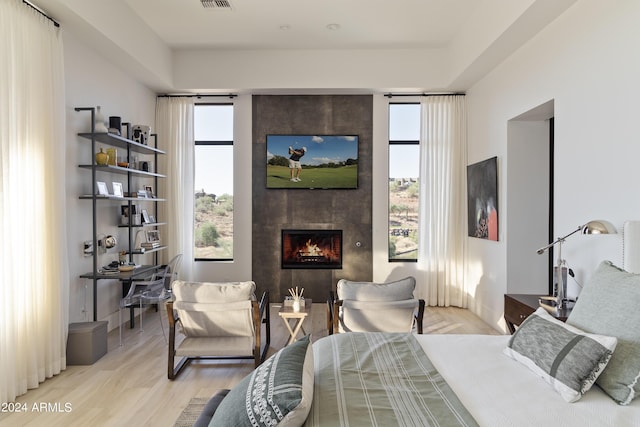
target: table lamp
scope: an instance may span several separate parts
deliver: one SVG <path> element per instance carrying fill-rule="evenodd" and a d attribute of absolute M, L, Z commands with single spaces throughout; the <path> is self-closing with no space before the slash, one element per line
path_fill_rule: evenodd
<path fill-rule="evenodd" d="M 537 250 L 537 254 L 542 254 L 557 244 L 558 246 L 558 255 L 556 267 L 554 267 L 554 273 L 556 276 L 557 283 L 556 287 L 557 289 L 556 293 L 557 305 L 558 308 L 565 308 L 567 300 L 566 297 L 567 282 L 566 267 L 566 261 L 562 257 L 562 245 L 566 239 L 572 235 L 581 231 L 582 234 L 613 234 L 617 233 L 615 227 L 609 222 L 602 220 L 592 220 L 585 224 L 578 227 L 567 235 L 558 238 L 553 242 Z"/>

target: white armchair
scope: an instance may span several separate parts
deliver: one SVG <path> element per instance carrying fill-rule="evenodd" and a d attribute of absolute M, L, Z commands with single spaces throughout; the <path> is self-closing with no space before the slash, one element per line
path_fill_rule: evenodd
<path fill-rule="evenodd" d="M 424 300 L 414 298 L 415 277 L 408 277 L 397 281 L 384 283 L 350 281 L 342 279 L 337 282 L 337 298 L 329 305 L 328 316 L 329 333 L 343 332 L 408 332 L 416 331 L 421 335 L 423 331 Z"/>
<path fill-rule="evenodd" d="M 173 380 L 189 360 L 196 358 L 253 358 L 256 367 L 263 361 L 270 344 L 269 305 L 268 292 L 264 293 L 259 304 L 255 295 L 255 285 L 254 281 L 213 283 L 205 282 L 188 282 L 177 280 L 173 282 L 174 301 L 166 303 L 169 319 L 168 377 Z M 264 348 L 261 354 L 261 324 L 266 323 L 266 336 Z M 175 330 L 184 335 L 184 339 L 178 343 Z M 175 356 L 182 357 L 178 365 L 174 366 Z"/>

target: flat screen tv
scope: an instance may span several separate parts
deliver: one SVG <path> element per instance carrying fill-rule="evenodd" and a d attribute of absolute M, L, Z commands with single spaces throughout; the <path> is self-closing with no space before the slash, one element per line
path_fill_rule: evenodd
<path fill-rule="evenodd" d="M 274 189 L 355 189 L 358 185 L 358 135 L 267 135 L 266 140 L 266 174 L 266 187 Z"/>

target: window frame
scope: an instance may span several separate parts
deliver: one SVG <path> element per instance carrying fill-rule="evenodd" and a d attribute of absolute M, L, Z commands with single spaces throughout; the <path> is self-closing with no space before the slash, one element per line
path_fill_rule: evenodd
<path fill-rule="evenodd" d="M 198 146 L 230 146 L 234 147 L 233 154 L 235 157 L 235 151 L 234 140 L 196 140 L 194 132 L 194 154 Z M 206 258 L 194 257 L 194 262 L 232 262 L 235 258 L 235 233 L 234 235 L 234 244 L 233 255 L 229 258 Z M 202 106 L 231 106 L 235 115 L 235 104 L 232 102 L 199 102 L 195 103 L 195 107 Z M 195 205 L 196 200 L 195 198 L 196 188 L 193 189 L 194 199 L 194 216 L 193 220 L 195 224 L 195 214 L 196 216 Z M 195 249 L 195 228 L 194 230 L 194 251 Z M 231 173 L 235 174 L 235 170 Z"/>
<path fill-rule="evenodd" d="M 387 162 L 390 163 L 391 157 L 390 149 L 392 145 L 405 146 L 410 146 L 417 145 L 420 153 L 420 139 L 415 140 L 399 139 L 397 140 L 391 139 L 391 105 L 420 105 L 420 101 L 405 101 L 401 102 L 388 102 L 388 116 L 389 126 L 387 138 L 388 140 L 388 151 Z M 387 247 L 389 248 L 391 240 L 391 233 L 392 231 L 390 219 L 390 215 L 391 195 L 389 191 L 389 183 L 392 178 L 388 172 L 387 181 L 387 188 L 388 192 L 387 199 Z M 419 240 L 420 228 L 417 229 L 418 237 L 418 247 L 416 250 L 416 258 L 392 258 L 389 249 L 387 249 L 387 259 L 389 263 L 406 263 L 417 263 L 420 248 L 419 245 Z M 418 170 L 418 181 L 420 178 L 420 170 Z M 418 195 L 418 207 L 420 202 Z"/>

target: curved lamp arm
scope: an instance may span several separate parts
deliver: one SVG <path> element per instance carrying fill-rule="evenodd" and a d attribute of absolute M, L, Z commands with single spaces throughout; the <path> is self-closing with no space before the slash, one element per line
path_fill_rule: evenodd
<path fill-rule="evenodd" d="M 617 233 L 616 228 L 612 224 L 607 221 L 601 220 L 592 220 L 585 224 L 578 227 L 567 235 L 560 237 L 553 242 L 537 250 L 537 254 L 543 254 L 547 250 L 559 243 L 563 243 L 565 239 L 581 230 L 583 234 L 613 234 Z"/>

